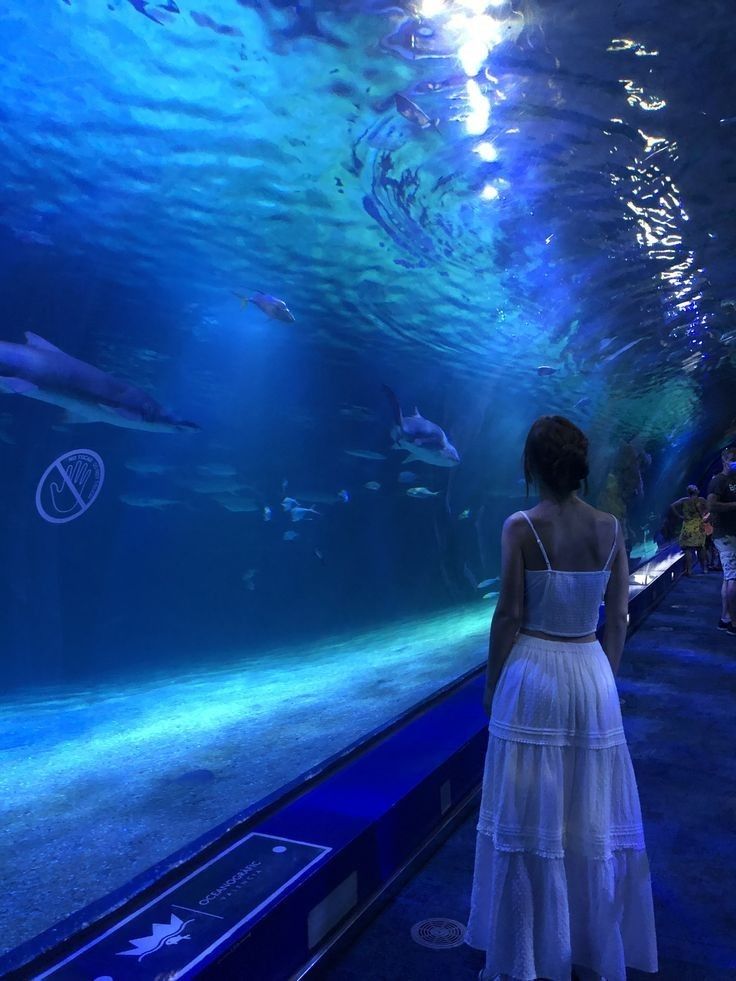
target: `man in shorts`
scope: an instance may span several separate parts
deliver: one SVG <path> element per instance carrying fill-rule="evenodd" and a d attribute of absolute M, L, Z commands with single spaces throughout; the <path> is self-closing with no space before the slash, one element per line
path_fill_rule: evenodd
<path fill-rule="evenodd" d="M 713 527 L 713 540 L 719 555 L 723 571 L 722 600 L 722 612 L 718 627 L 736 636 L 736 444 L 731 444 L 722 450 L 723 471 L 714 476 L 709 484 L 707 501 Z"/>

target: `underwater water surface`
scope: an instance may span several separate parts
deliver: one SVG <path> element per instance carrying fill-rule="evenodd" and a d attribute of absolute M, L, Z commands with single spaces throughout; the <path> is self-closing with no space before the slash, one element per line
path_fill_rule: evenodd
<path fill-rule="evenodd" d="M 529 502 L 519 466 L 523 439 L 537 414 L 559 411 L 583 427 L 591 439 L 590 501 L 618 515 L 635 561 L 671 535 L 666 509 L 736 427 L 732 398 L 736 311 L 733 277 L 736 135 L 730 8 L 625 1 L 610 9 L 563 0 L 430 0 L 409 4 L 196 0 L 52 0 L 41 9 L 12 1 L 1 10 L 0 292 L 4 312 L 0 346 L 0 621 L 3 627 L 4 872 L 14 903 L 1 912 L 7 948 L 108 892 L 333 752 L 338 735 L 348 742 L 481 660 L 497 589 L 500 523 Z M 24 887 L 60 846 L 60 862 L 97 863 L 87 838 L 73 836 L 92 823 L 110 855 L 104 874 L 80 872 L 71 892 L 53 876 L 48 904 L 30 914 Z M 348 736 L 342 714 L 367 686 L 373 691 Z M 319 741 L 312 721 L 334 712 Z M 293 714 L 296 679 L 307 702 Z"/>

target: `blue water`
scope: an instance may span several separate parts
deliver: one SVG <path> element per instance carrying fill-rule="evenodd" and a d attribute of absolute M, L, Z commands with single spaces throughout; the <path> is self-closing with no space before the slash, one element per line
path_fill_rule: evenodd
<path fill-rule="evenodd" d="M 39 850 L 8 877 L 18 901 L 2 913 L 3 944 L 12 947 L 142 871 L 129 846 L 155 824 L 173 829 L 145 861 L 156 862 L 335 750 L 331 729 L 288 769 L 270 751 L 268 733 L 279 704 L 288 705 L 294 658 L 306 659 L 318 690 L 336 675 L 358 691 L 367 650 L 373 669 L 370 712 L 357 716 L 354 738 L 481 659 L 491 599 L 476 584 L 499 573 L 498 533 L 504 516 L 526 504 L 519 454 L 530 422 L 543 411 L 567 414 L 590 434 L 592 471 L 589 500 L 618 514 L 635 557 L 670 535 L 666 508 L 687 480 L 699 480 L 734 424 L 730 403 L 736 323 L 732 273 L 736 133 L 730 9 L 627 1 L 621 4 L 424 2 L 423 12 L 368 0 L 340 4 L 57 0 L 43 9 L 12 2 L 0 10 L 0 159 L 2 342 L 22 343 L 31 330 L 71 355 L 140 387 L 200 432 L 161 433 L 66 421 L 60 408 L 16 393 L 1 398 L 0 620 L 3 634 L 3 748 L 15 769 L 1 846 L 9 857 L 38 837 L 27 814 L 45 814 Z M 38 481 L 58 457 L 85 447 L 104 461 L 105 480 L 87 513 L 63 525 L 43 521 L 35 507 Z M 261 683 L 268 674 L 268 724 L 255 713 L 248 739 L 270 774 L 243 787 L 220 777 L 242 750 L 227 719 L 197 709 L 191 726 L 165 696 L 168 688 L 249 714 L 248 678 Z M 105 874 L 80 875 L 71 894 L 60 882 L 41 911 L 23 907 L 50 849 L 78 858 L 68 835 L 93 815 L 112 854 Z M 462 459 L 454 470 L 412 462 L 390 447 L 391 414 L 381 383 L 444 429 Z M 115 805 L 132 769 L 121 763 L 111 784 L 99 757 L 113 734 L 122 757 L 145 744 L 146 769 L 132 813 L 119 822 Z M 232 295 L 258 290 L 285 300 L 296 322 L 278 321 Z M 422 630 L 441 622 L 446 667 L 435 677 Z M 203 797 L 191 824 L 178 824 L 179 792 Z M 318 512 L 296 523 L 281 503 L 286 496 Z M 176 759 L 147 738 L 151 733 L 178 734 Z M 420 110 L 413 120 L 398 113 L 397 92 Z M 228 691 L 239 676 L 246 689 L 233 704 Z"/>

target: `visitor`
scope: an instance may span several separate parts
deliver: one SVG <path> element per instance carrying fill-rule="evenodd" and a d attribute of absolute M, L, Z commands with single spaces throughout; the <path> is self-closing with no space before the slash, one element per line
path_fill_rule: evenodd
<path fill-rule="evenodd" d="M 684 550 L 686 567 L 685 576 L 692 577 L 694 556 L 697 555 L 703 573 L 707 573 L 708 565 L 705 553 L 705 542 L 706 536 L 704 520 L 704 516 L 707 512 L 707 503 L 700 495 L 698 487 L 691 483 L 687 488 L 687 496 L 680 498 L 671 505 L 671 511 L 683 522 L 679 537 L 679 545 Z"/>
<path fill-rule="evenodd" d="M 722 608 L 718 628 L 736 636 L 736 443 L 723 448 L 721 459 L 724 468 L 710 480 L 707 503 L 713 526 L 713 538 L 719 557 L 723 573 L 723 582 L 721 592 Z"/>
<path fill-rule="evenodd" d="M 658 969 L 651 883 L 637 786 L 623 727 L 615 680 L 627 632 L 628 572 L 623 537 L 617 519 L 583 502 L 576 493 L 588 476 L 588 439 L 571 421 L 559 416 L 542 416 L 531 427 L 524 450 L 524 475 L 538 487 L 540 500 L 529 512 L 517 512 L 506 519 L 501 536 L 502 562 L 500 595 L 492 623 L 484 705 L 490 720 L 466 943 L 486 952 L 482 981 L 529 979 L 626 981 L 626 966 L 653 973 Z M 606 623 L 602 645 L 596 639 L 599 605 L 605 599 Z"/>
<path fill-rule="evenodd" d="M 710 512 L 706 512 L 703 516 L 705 536 L 705 551 L 707 564 L 710 571 L 721 571 L 720 561 L 713 540 L 713 527 Z"/>

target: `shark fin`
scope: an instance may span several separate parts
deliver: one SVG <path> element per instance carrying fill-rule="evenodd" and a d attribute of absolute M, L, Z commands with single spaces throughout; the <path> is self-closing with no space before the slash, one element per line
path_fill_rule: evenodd
<path fill-rule="evenodd" d="M 59 348 L 52 344 L 33 332 L 27 331 L 25 334 L 26 340 L 28 345 L 36 348 L 55 352 L 62 353 Z"/>
<path fill-rule="evenodd" d="M 38 390 L 38 386 L 27 380 L 15 377 L 0 376 L 0 391 L 10 394 L 27 395 L 32 395 Z"/>

